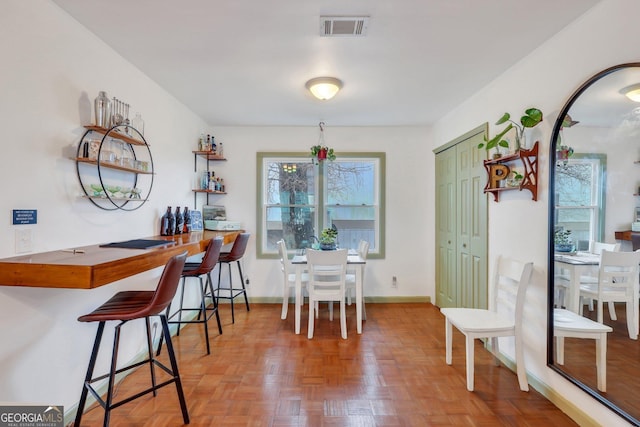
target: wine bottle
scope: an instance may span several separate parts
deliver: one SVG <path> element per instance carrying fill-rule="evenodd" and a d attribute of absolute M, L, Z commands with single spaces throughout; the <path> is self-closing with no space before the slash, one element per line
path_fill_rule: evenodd
<path fill-rule="evenodd" d="M 175 216 L 175 234 L 177 235 L 182 233 L 184 225 L 184 219 L 179 207 L 180 206 L 176 207 Z"/>
<path fill-rule="evenodd" d="M 184 222 L 183 233 L 190 233 L 191 231 L 191 226 L 192 228 L 191 221 L 190 213 L 187 207 L 185 205 L 183 213 Z"/>
<path fill-rule="evenodd" d="M 215 137 L 213 136 L 211 136 L 211 151 L 213 155 L 217 154 L 217 146 L 215 142 Z"/>
<path fill-rule="evenodd" d="M 169 222 L 167 231 L 168 235 L 174 235 L 175 231 L 176 219 L 174 215 L 171 211 L 171 207 L 169 207 L 167 212 L 168 214 L 168 222 Z"/>
<path fill-rule="evenodd" d="M 160 235 L 164 236 L 169 235 L 169 228 L 170 224 L 169 217 L 172 216 L 171 209 L 170 205 L 167 209 L 167 210 L 160 220 Z"/>

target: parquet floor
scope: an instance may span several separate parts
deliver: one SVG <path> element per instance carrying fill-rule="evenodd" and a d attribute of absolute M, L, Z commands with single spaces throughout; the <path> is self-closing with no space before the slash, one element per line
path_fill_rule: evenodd
<path fill-rule="evenodd" d="M 211 327 L 211 355 L 206 355 L 201 325 L 189 325 L 174 339 L 192 426 L 517 426 L 576 426 L 574 422 L 532 388 L 528 393 L 519 391 L 515 374 L 505 367 L 497 367 L 478 341 L 476 351 L 475 392 L 467 392 L 465 385 L 464 342 L 462 334 L 454 334 L 454 364 L 448 367 L 444 360 L 444 320 L 438 309 L 430 304 L 368 304 L 362 335 L 355 334 L 355 306 L 348 307 L 348 340 L 341 340 L 338 319 L 329 323 L 325 304 L 312 341 L 306 338 L 306 310 L 303 310 L 303 335 L 294 335 L 292 305 L 287 320 L 280 320 L 280 304 L 253 304 L 249 313 L 239 305 L 233 325 L 228 307 L 222 304 L 223 335 L 218 335 L 216 328 Z M 151 394 L 119 407 L 112 412 L 111 427 L 174 426 L 183 424 L 175 388 L 168 386 L 160 390 L 155 398 Z M 140 369 L 124 380 L 117 390 L 118 396 L 126 396 L 148 385 L 148 369 Z M 100 407 L 87 411 L 83 419 L 83 426 L 102 425 L 103 411 Z"/>

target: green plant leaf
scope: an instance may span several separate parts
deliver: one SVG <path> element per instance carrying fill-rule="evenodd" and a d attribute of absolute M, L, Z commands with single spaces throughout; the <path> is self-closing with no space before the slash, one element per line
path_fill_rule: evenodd
<path fill-rule="evenodd" d="M 539 109 L 535 108 L 530 108 L 525 111 L 525 115 L 521 117 L 520 121 L 522 125 L 526 128 L 530 128 L 534 127 L 538 124 L 543 120 L 543 113 Z"/>
<path fill-rule="evenodd" d="M 496 121 L 495 125 L 500 125 L 506 123 L 510 118 L 510 114 L 507 112 L 505 112 L 503 116 L 497 121 Z"/>

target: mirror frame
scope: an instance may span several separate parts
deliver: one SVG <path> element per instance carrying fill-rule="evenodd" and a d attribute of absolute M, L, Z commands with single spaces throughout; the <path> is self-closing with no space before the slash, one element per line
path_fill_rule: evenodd
<path fill-rule="evenodd" d="M 553 329 L 554 321 L 553 317 L 554 297 L 554 281 L 555 273 L 553 233 L 554 225 L 555 205 L 553 201 L 555 192 L 556 144 L 564 118 L 575 102 L 591 85 L 612 73 L 627 68 L 640 68 L 640 62 L 633 62 L 616 65 L 601 71 L 587 80 L 573 93 L 560 111 L 554 125 L 549 146 L 549 179 L 548 228 L 548 263 L 547 326 L 547 366 L 623 418 L 634 425 L 640 425 L 640 421 L 587 385 L 570 375 L 554 362 L 554 333 Z"/>

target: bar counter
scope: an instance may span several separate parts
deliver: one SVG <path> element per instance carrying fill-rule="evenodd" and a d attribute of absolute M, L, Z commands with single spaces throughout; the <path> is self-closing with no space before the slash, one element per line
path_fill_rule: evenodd
<path fill-rule="evenodd" d="M 137 249 L 102 247 L 98 244 L 0 259 L 0 285 L 53 288 L 92 289 L 164 265 L 172 257 L 186 250 L 190 256 L 205 251 L 207 243 L 213 238 L 222 237 L 225 244 L 232 243 L 241 231 L 210 231 L 207 230 L 174 236 L 153 236 L 144 239 L 167 240 L 168 245 L 146 249 Z"/>

